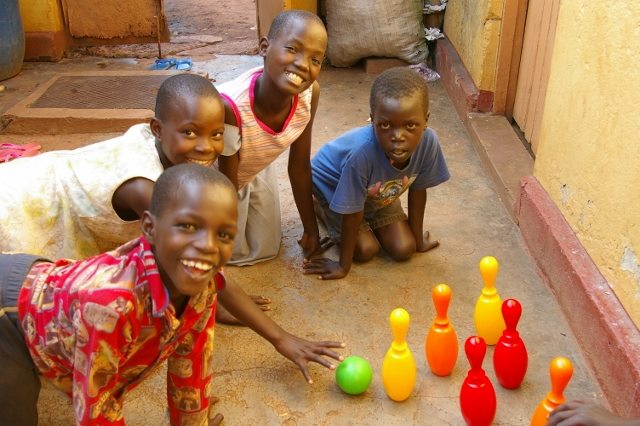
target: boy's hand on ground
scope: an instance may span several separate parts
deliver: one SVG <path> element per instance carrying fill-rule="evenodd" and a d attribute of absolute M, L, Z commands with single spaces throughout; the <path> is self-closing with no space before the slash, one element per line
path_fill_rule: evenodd
<path fill-rule="evenodd" d="M 335 369 L 335 365 L 323 357 L 329 357 L 339 361 L 343 361 L 343 357 L 330 349 L 333 348 L 344 348 L 345 344 L 341 342 L 331 341 L 327 341 L 315 342 L 306 340 L 290 334 L 286 333 L 282 339 L 275 345 L 276 350 L 284 356 L 292 361 L 299 367 L 307 382 L 311 384 L 313 381 L 310 376 L 307 367 L 309 362 L 314 362 L 332 370 Z"/>
<path fill-rule="evenodd" d="M 429 236 L 429 231 L 425 231 L 424 235 L 423 236 L 422 241 L 418 241 L 416 245 L 416 252 L 426 252 L 439 246 L 439 241 L 435 240 L 433 240 L 433 241 L 429 239 L 430 235 Z"/>
<path fill-rule="evenodd" d="M 222 303 L 218 303 L 216 310 L 216 323 L 223 324 L 244 326 L 244 324 L 234 316 L 224 307 Z M 263 311 L 270 311 L 271 309 L 270 305 L 271 299 L 265 297 L 260 295 L 249 295 L 252 301 Z"/>
<path fill-rule="evenodd" d="M 326 258 L 316 258 L 304 262 L 303 266 L 304 274 L 318 274 L 318 279 L 325 280 L 344 278 L 348 272 L 343 269 L 339 262 Z"/>
<path fill-rule="evenodd" d="M 221 413 L 213 413 L 212 406 L 218 402 L 219 400 L 220 399 L 214 396 L 211 396 L 209 400 L 209 413 L 208 426 L 216 426 L 220 425 L 224 417 Z"/>
<path fill-rule="evenodd" d="M 624 419 L 616 416 L 599 405 L 582 401 L 571 401 L 558 406 L 551 414 L 548 421 L 547 426 L 607 426 L 640 425 L 640 420 Z"/>
<path fill-rule="evenodd" d="M 208 419 L 208 426 L 216 426 L 220 425 L 224 418 L 224 416 L 220 413 L 218 413 L 214 416 Z"/>
<path fill-rule="evenodd" d="M 302 247 L 303 251 L 303 255 L 305 260 L 309 260 L 314 256 L 320 255 L 329 248 L 333 246 L 334 244 L 329 237 L 325 237 L 319 240 L 319 236 L 317 237 L 311 237 L 306 231 L 298 241 L 298 244 Z"/>

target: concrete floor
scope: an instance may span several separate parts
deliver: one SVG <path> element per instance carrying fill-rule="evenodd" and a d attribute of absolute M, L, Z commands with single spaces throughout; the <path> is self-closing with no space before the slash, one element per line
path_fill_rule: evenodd
<path fill-rule="evenodd" d="M 529 369 L 521 388 L 512 392 L 501 388 L 495 379 L 491 359 L 493 348 L 489 348 L 483 365 L 496 389 L 498 406 L 494 425 L 527 425 L 533 410 L 550 389 L 549 363 L 555 356 L 566 356 L 573 361 L 574 374 L 564 394 L 569 398 L 598 399 L 603 395 L 585 365 L 580 349 L 556 302 L 540 277 L 524 246 L 519 230 L 499 199 L 494 181 L 487 175 L 467 133 L 441 83 L 431 83 L 431 127 L 438 133 L 452 176 L 451 180 L 429 191 L 424 224 L 442 244 L 432 252 L 416 255 L 409 262 L 397 263 L 383 255 L 366 264 L 356 264 L 345 279 L 325 282 L 302 274 L 302 257 L 296 241 L 302 231 L 286 174 L 286 157 L 278 159 L 283 220 L 283 241 L 279 257 L 255 266 L 226 269 L 249 293 L 267 295 L 273 299 L 271 317 L 289 331 L 309 339 L 346 341 L 344 355 L 355 354 L 370 360 L 375 375 L 369 390 L 360 396 L 349 396 L 338 390 L 333 373 L 317 366 L 310 367 L 315 383 L 309 386 L 297 369 L 257 335 L 246 328 L 219 326 L 216 335 L 214 394 L 220 398 L 214 409 L 224 414 L 226 425 L 406 425 L 464 425 L 457 396 L 469 366 L 462 348 L 465 338 L 474 334 L 473 309 L 482 286 L 478 263 L 484 255 L 494 255 L 501 264 L 496 285 L 502 298 L 517 298 L 524 308 L 519 329 L 529 351 Z M 326 66 L 321 73 L 321 101 L 314 128 L 314 152 L 327 141 L 350 128 L 367 123 L 369 86 L 374 77 L 359 69 L 337 69 Z M 390 313 L 396 307 L 404 307 L 411 315 L 408 341 L 418 365 L 418 379 L 412 396 L 401 404 L 386 398 L 380 375 L 381 363 L 393 337 L 387 321 Z M 453 375 L 442 379 L 431 374 L 424 358 L 425 336 L 435 313 L 431 300 L 431 288 L 440 283 L 450 284 L 454 294 L 448 314 L 458 333 L 461 348 Z M 1 113 L 55 73 L 74 70 L 119 69 L 142 69 L 146 62 L 81 58 L 54 64 L 26 64 L 21 75 L 1 83 L 7 87 L 0 95 Z M 164 376 L 161 371 L 128 395 L 125 411 L 128 425 L 166 424 Z M 194 71 L 206 72 L 220 82 L 261 61 L 259 57 L 220 56 L 212 60 L 195 63 Z M 38 141 L 46 150 L 68 148 L 104 139 L 112 134 L 44 136 L 0 134 L 0 140 L 17 142 Z M 58 393 L 45 386 L 40 403 L 41 425 L 65 425 L 73 422 L 69 403 Z M 335 247 L 327 255 L 338 257 Z"/>

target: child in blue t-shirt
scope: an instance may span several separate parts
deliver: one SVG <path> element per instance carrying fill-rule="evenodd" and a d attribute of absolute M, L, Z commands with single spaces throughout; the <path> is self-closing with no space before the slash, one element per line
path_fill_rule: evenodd
<path fill-rule="evenodd" d="M 419 74 L 408 68 L 392 68 L 379 75 L 373 82 L 370 95 L 371 125 L 351 130 L 323 146 L 312 160 L 313 191 L 317 202 L 316 214 L 325 225 L 333 242 L 340 246 L 340 258 L 338 262 L 325 258 L 317 258 L 304 262 L 305 274 L 318 274 L 318 279 L 334 279 L 346 276 L 353 261 L 364 262 L 374 257 L 382 247 L 395 261 L 407 260 L 416 252 L 425 252 L 438 246 L 439 242 L 430 240 L 428 231 L 423 233 L 423 219 L 427 197 L 426 190 L 448 180 L 450 175 L 435 132 L 427 126 L 429 115 L 428 85 Z M 408 217 L 404 212 L 399 197 L 408 189 Z"/>

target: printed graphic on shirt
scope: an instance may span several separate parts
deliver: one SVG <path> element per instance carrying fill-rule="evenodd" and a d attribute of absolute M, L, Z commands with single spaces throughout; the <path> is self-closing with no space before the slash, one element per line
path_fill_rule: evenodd
<path fill-rule="evenodd" d="M 88 364 L 86 355 L 82 351 L 78 350 L 79 351 L 75 351 L 74 362 L 74 367 L 76 371 L 80 372 L 83 376 L 87 376 L 89 372 L 88 368 Z"/>
<path fill-rule="evenodd" d="M 200 390 L 196 388 L 188 386 L 180 387 L 174 385 L 173 389 L 171 389 L 171 397 L 176 408 L 182 411 L 197 411 L 201 409 Z"/>
<path fill-rule="evenodd" d="M 214 332 L 212 328 L 206 331 L 208 336 L 205 344 L 202 351 L 202 368 L 201 375 L 203 379 L 209 376 L 213 373 L 212 358 L 213 354 L 214 340 Z"/>
<path fill-rule="evenodd" d="M 109 307 L 90 302 L 84 304 L 83 311 L 84 320 L 91 326 L 97 330 L 109 333 L 113 332 L 118 321 L 119 315 L 115 310 Z"/>
<path fill-rule="evenodd" d="M 188 359 L 184 358 L 174 358 L 169 361 L 168 366 L 169 373 L 181 378 L 186 378 L 190 377 L 193 373 L 192 368 L 192 361 Z"/>
<path fill-rule="evenodd" d="M 202 315 L 198 321 L 193 325 L 193 330 L 197 331 L 198 332 L 202 332 L 205 328 L 211 316 L 213 310 L 211 309 L 207 309 Z"/>
<path fill-rule="evenodd" d="M 139 375 L 140 376 L 148 366 L 142 365 L 138 365 L 130 368 L 124 369 L 126 370 L 121 371 L 120 375 L 123 381 L 128 382 L 132 382 L 136 379 L 140 379 Z"/>
<path fill-rule="evenodd" d="M 95 397 L 100 393 L 100 389 L 106 386 L 117 371 L 118 359 L 109 345 L 105 341 L 99 342 L 97 351 L 92 354 L 91 359 L 90 371 L 88 379 L 88 385 L 87 394 L 91 397 Z"/>
<path fill-rule="evenodd" d="M 205 410 L 204 412 L 194 413 L 181 413 L 180 417 L 180 421 L 179 426 L 197 426 L 206 425 L 208 421 L 207 416 L 208 413 Z"/>
<path fill-rule="evenodd" d="M 210 292 L 207 290 L 189 299 L 189 305 L 194 309 L 197 314 L 202 313 L 209 304 L 209 296 L 208 298 Z"/>
<path fill-rule="evenodd" d="M 22 322 L 23 331 L 27 340 L 31 343 L 34 341 L 35 337 L 35 328 L 34 319 L 32 315 L 30 314 L 26 314 Z"/>
<path fill-rule="evenodd" d="M 73 312 L 72 321 L 75 330 L 76 346 L 80 347 L 84 347 L 87 343 L 89 338 L 88 331 L 82 319 L 82 315 L 79 306 L 79 301 L 78 304 L 78 308 Z"/>
<path fill-rule="evenodd" d="M 191 332 L 188 332 L 185 336 L 182 342 L 176 347 L 175 352 L 179 355 L 184 356 L 188 355 L 193 351 L 194 345 L 194 338 Z"/>
<path fill-rule="evenodd" d="M 46 285 L 48 286 L 44 286 L 43 291 L 39 295 L 40 300 L 39 301 L 42 310 L 45 311 L 51 310 L 54 306 L 55 287 Z"/>
<path fill-rule="evenodd" d="M 90 419 L 96 419 L 102 415 L 106 419 L 111 422 L 115 422 L 119 420 L 122 416 L 122 407 L 120 403 L 114 398 L 110 396 L 106 398 L 101 398 L 91 406 L 91 412 Z M 109 394 L 104 394 L 105 397 Z"/>
<path fill-rule="evenodd" d="M 415 180 L 416 176 L 410 177 L 405 176 L 401 179 L 391 180 L 383 183 L 379 181 L 367 188 L 367 202 L 371 203 L 376 209 L 380 209 L 389 205 L 404 193 Z"/>
<path fill-rule="evenodd" d="M 73 403 L 74 411 L 76 419 L 83 419 L 84 417 L 86 404 L 85 403 L 85 399 L 81 387 L 83 386 L 79 383 L 74 383 L 73 388 Z"/>

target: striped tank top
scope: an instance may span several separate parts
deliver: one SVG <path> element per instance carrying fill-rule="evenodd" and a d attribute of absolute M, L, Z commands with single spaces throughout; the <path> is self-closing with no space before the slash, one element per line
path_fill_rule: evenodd
<path fill-rule="evenodd" d="M 235 79 L 218 85 L 218 90 L 231 106 L 238 124 L 241 139 L 239 152 L 238 179 L 239 189 L 253 180 L 255 176 L 272 162 L 295 141 L 305 129 L 310 120 L 312 95 L 313 86 L 293 97 L 291 110 L 280 132 L 276 132 L 270 128 L 256 117 L 253 111 L 255 82 L 262 72 L 264 67 L 260 66 L 244 73 Z"/>

